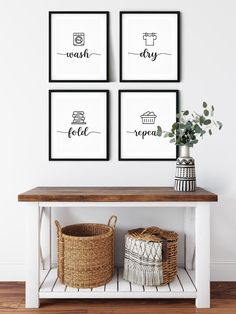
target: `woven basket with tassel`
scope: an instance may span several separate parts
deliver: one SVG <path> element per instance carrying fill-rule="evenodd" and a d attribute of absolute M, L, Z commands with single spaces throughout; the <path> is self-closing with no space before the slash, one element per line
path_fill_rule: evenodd
<path fill-rule="evenodd" d="M 148 286 L 153 286 L 164 285 L 172 281 L 175 277 L 177 273 L 177 245 L 178 235 L 176 232 L 164 230 L 157 227 L 150 227 L 145 229 L 141 228 L 128 231 L 125 241 L 124 277 L 124 279 L 136 284 Z"/>

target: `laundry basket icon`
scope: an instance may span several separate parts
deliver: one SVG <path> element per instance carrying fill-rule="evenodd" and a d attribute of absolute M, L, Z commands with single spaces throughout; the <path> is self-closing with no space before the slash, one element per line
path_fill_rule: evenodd
<path fill-rule="evenodd" d="M 146 112 L 140 116 L 142 120 L 142 124 L 155 124 L 155 120 L 157 116 L 156 116 L 154 112 L 146 111 L 148 112 Z"/>

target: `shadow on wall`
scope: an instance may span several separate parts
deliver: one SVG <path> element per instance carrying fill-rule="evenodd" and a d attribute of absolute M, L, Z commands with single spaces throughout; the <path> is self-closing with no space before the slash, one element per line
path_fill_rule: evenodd
<path fill-rule="evenodd" d="M 213 262 L 217 261 L 228 262 L 228 261 L 236 263 L 236 254 L 235 245 L 230 241 L 234 241 L 236 238 L 236 198 L 228 197 L 225 195 L 219 195 L 218 203 L 212 204 L 211 209 L 211 259 Z M 227 255 L 227 260 L 223 257 Z"/>
<path fill-rule="evenodd" d="M 109 40 L 110 44 L 108 50 L 109 48 L 109 81 L 112 82 L 118 81 L 119 80 L 118 76 L 116 79 L 115 74 L 117 72 L 115 68 L 115 62 L 114 47 L 113 49 L 114 45 L 112 42 L 113 37 L 112 36 L 111 30 L 110 29 L 109 36 Z"/>

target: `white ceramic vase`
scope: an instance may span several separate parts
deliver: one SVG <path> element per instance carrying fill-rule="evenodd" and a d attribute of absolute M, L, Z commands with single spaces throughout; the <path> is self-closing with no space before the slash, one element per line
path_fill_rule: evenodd
<path fill-rule="evenodd" d="M 195 163 L 194 159 L 190 156 L 189 147 L 187 146 L 180 146 L 180 157 L 177 158 L 176 167 L 175 185 L 175 189 L 176 191 L 187 192 L 195 191 L 196 187 L 195 165 Z"/>

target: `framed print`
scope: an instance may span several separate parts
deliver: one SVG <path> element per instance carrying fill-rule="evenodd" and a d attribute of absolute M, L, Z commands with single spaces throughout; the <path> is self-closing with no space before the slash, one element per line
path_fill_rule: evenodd
<path fill-rule="evenodd" d="M 49 90 L 49 160 L 108 160 L 109 129 L 108 125 L 109 107 L 108 101 L 109 91 L 105 90 Z"/>
<path fill-rule="evenodd" d="M 108 81 L 108 64 L 109 16 L 109 12 L 97 12 L 93 11 L 89 12 L 72 12 L 59 11 L 55 12 L 49 12 L 49 82 L 104 82 Z"/>
<path fill-rule="evenodd" d="M 157 126 L 161 125 L 164 130 L 169 130 L 176 119 L 176 114 L 178 111 L 178 90 L 119 90 L 119 160 L 176 160 L 178 152 L 176 146 L 171 143 L 164 138 L 157 136 Z"/>
<path fill-rule="evenodd" d="M 180 82 L 180 12 L 147 11 L 145 12 L 120 12 L 120 82 Z"/>

